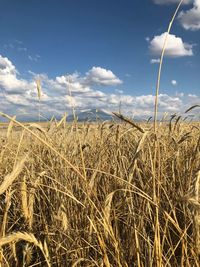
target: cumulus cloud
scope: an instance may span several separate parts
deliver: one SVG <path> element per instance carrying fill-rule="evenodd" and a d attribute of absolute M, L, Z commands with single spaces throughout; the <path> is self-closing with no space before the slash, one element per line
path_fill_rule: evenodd
<path fill-rule="evenodd" d="M 152 1 L 156 4 L 165 5 L 173 4 L 177 4 L 181 1 L 179 0 L 154 0 Z M 184 4 L 189 4 L 194 0 L 184 0 L 183 3 Z"/>
<path fill-rule="evenodd" d="M 65 87 L 65 93 L 67 89 L 75 93 L 83 93 L 90 92 L 92 91 L 91 87 L 94 85 L 103 86 L 116 86 L 122 84 L 122 81 L 110 70 L 105 69 L 100 67 L 94 67 L 88 71 L 85 75 L 86 76 L 81 76 L 79 73 L 75 72 L 74 74 L 64 75 L 56 77 L 56 82 L 60 85 Z"/>
<path fill-rule="evenodd" d="M 64 93 L 65 94 L 70 91 L 74 93 L 80 93 L 78 94 L 89 92 L 91 92 L 91 89 L 88 84 L 87 86 L 84 82 L 84 78 L 79 76 L 79 74 L 77 73 L 75 73 L 71 75 L 64 75 L 56 77 L 56 79 L 55 81 L 51 81 L 51 83 L 55 88 L 59 89 L 59 85 L 62 92 L 63 91 Z M 49 79 L 47 82 L 49 83 Z M 64 89 L 64 92 L 63 90 L 61 89 Z"/>
<path fill-rule="evenodd" d="M 192 56 L 193 54 L 193 49 L 192 51 L 193 45 L 183 42 L 182 38 L 176 36 L 172 34 L 169 34 L 167 41 L 166 49 L 165 51 L 165 55 L 169 57 L 175 57 Z M 164 43 L 165 37 L 167 33 L 165 32 L 160 35 L 156 36 L 151 40 L 149 47 L 150 52 L 154 55 L 160 55 L 162 51 Z"/>
<path fill-rule="evenodd" d="M 2 75 L 7 74 L 11 74 L 16 75 L 17 71 L 16 71 L 15 67 L 10 60 L 7 59 L 9 58 L 3 57 L 0 55 L 0 74 Z"/>
<path fill-rule="evenodd" d="M 171 83 L 174 87 L 175 86 L 177 85 L 177 81 L 176 80 L 172 80 Z"/>
<path fill-rule="evenodd" d="M 181 11 L 178 16 L 178 18 L 180 22 L 184 29 L 189 30 L 195 31 L 200 30 L 200 0 L 195 0 L 192 8 L 186 11 Z"/>
<path fill-rule="evenodd" d="M 107 70 L 103 68 L 99 67 L 93 67 L 86 75 L 85 82 L 89 84 L 93 83 L 99 85 L 109 86 L 113 86 L 117 85 L 122 84 L 122 82 L 119 78 L 115 76 L 111 70 Z"/>
<path fill-rule="evenodd" d="M 95 89 L 92 85 L 102 85 L 102 87 L 110 85 L 121 84 L 121 80 L 111 71 L 98 67 L 94 67 L 83 76 L 76 72 L 72 74 L 58 76 L 51 80 L 46 74 L 36 74 L 31 72 L 31 78 L 28 80 L 22 79 L 15 66 L 8 58 L 0 56 L 0 110 L 7 113 L 21 115 L 26 118 L 35 118 L 38 114 L 38 105 L 37 92 L 35 83 L 35 79 L 39 78 L 42 83 L 41 114 L 45 117 L 50 117 L 53 115 L 62 115 L 65 111 L 70 112 L 73 105 L 77 110 L 94 109 L 104 109 L 112 111 L 117 111 L 120 105 L 123 113 L 128 115 L 144 117 L 152 116 L 154 107 L 155 96 L 151 95 L 143 95 L 135 96 L 127 94 L 121 90 L 116 88 L 113 89 L 113 93 L 108 93 L 105 91 Z M 187 96 L 176 94 L 172 96 L 165 94 L 159 94 L 159 114 L 161 115 L 165 112 L 171 113 L 184 111 L 192 104 L 200 101 L 199 97 L 194 98 L 191 94 Z M 72 98 L 69 94 L 69 86 L 72 94 Z"/>
<path fill-rule="evenodd" d="M 0 55 L 0 88 L 4 88 L 5 89 L 7 93 L 14 93 L 23 94 L 24 90 L 26 90 L 27 86 L 31 87 L 31 84 L 28 85 L 28 83 L 26 80 L 18 78 L 18 71 L 9 59 Z"/>

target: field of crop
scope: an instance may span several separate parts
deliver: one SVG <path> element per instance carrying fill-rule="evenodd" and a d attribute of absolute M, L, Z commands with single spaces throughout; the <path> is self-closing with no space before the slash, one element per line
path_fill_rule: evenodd
<path fill-rule="evenodd" d="M 196 122 L 187 123 L 174 117 L 174 123 L 164 122 L 159 123 L 155 133 L 151 123 L 144 123 L 139 126 L 127 122 L 101 123 L 95 125 L 74 123 L 69 124 L 62 120 L 58 123 L 52 122 L 48 125 L 37 124 L 27 125 L 18 125 L 16 130 L 13 121 L 8 125 L 1 126 L 0 134 L 0 266 L 92 266 L 118 267 L 145 266 L 199 266 L 200 240 L 200 124 Z"/>

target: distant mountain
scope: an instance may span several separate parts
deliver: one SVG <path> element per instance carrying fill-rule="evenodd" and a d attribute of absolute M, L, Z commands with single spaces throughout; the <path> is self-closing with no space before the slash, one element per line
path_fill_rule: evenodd
<path fill-rule="evenodd" d="M 76 116 L 79 122 L 88 121 L 88 122 L 107 121 L 114 121 L 112 120 L 118 121 L 119 119 L 110 111 L 103 109 L 88 109 L 84 110 L 76 111 Z M 30 115 L 17 115 L 17 120 L 21 121 L 22 122 L 38 122 L 38 116 Z M 136 117 L 132 118 L 124 114 L 122 114 L 131 119 L 132 119 L 136 122 L 145 121 L 145 119 L 144 118 Z M 41 117 L 40 120 L 40 122 L 44 122 L 49 121 L 53 118 L 50 117 Z M 73 114 L 69 114 L 66 119 L 69 122 L 74 120 L 74 118 Z M 58 121 L 63 117 L 60 115 L 56 115 L 58 116 L 52 116 Z M 2 118 L 0 121 L 7 121 Z"/>
<path fill-rule="evenodd" d="M 113 113 L 106 110 L 100 109 L 87 109 L 82 111 L 76 112 L 76 116 L 79 122 L 80 121 L 92 121 L 90 122 L 98 121 L 102 121 L 109 120 L 109 121 L 113 120 L 114 116 L 115 115 L 111 114 Z M 68 121 L 72 121 L 73 119 L 73 115 L 69 115 L 67 118 Z"/>

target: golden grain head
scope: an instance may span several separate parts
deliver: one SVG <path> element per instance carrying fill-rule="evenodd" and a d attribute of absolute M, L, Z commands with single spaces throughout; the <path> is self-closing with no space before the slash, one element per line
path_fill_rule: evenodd
<path fill-rule="evenodd" d="M 36 85 L 37 91 L 38 99 L 41 100 L 42 92 L 41 82 L 38 78 L 36 81 Z"/>
<path fill-rule="evenodd" d="M 22 171 L 24 167 L 24 165 L 27 160 L 27 154 L 26 156 L 22 158 L 14 168 L 11 173 L 6 175 L 4 178 L 3 182 L 0 185 L 0 195 L 1 195 L 11 186 L 14 181 L 19 175 Z"/>

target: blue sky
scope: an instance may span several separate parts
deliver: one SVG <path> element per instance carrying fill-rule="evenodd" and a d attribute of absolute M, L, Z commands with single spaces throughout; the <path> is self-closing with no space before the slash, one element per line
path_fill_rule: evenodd
<path fill-rule="evenodd" d="M 41 110 L 44 115 L 60 114 L 71 109 L 72 103 L 78 111 L 93 108 L 100 108 L 112 111 L 117 110 L 120 102 L 125 113 L 137 116 L 148 116 L 152 114 L 153 108 L 158 61 L 166 30 L 171 17 L 179 1 L 175 0 L 75 0 L 17 0 L 1 0 L 0 19 L 0 98 L 2 111 L 11 114 L 37 114 L 37 92 L 35 84 L 35 79 L 40 79 L 42 84 Z M 190 105 L 199 103 L 200 97 L 200 81 L 199 77 L 200 59 L 199 42 L 200 20 L 200 0 L 185 0 L 172 29 L 168 42 L 161 81 L 159 110 L 161 115 L 165 111 L 170 113 L 181 112 Z M 72 98 L 68 94 L 69 85 L 72 93 Z"/>

